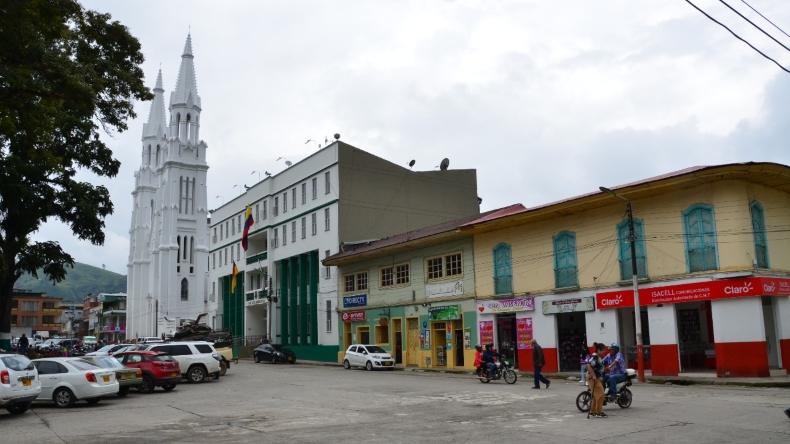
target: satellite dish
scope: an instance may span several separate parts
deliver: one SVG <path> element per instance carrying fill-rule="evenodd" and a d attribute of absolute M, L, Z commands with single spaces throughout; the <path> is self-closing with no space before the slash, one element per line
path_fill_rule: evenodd
<path fill-rule="evenodd" d="M 291 162 L 287 160 L 286 159 L 285 163 L 287 167 L 290 167 L 292 164 L 292 162 Z"/>
<path fill-rule="evenodd" d="M 440 168 L 442 171 L 446 171 L 447 170 L 449 166 L 449 162 L 450 162 L 448 158 L 444 158 L 441 162 L 440 164 Z"/>
<path fill-rule="evenodd" d="M 334 135 L 334 139 L 337 140 L 341 139 L 340 138 L 340 134 L 339 133 L 335 133 Z"/>
<path fill-rule="evenodd" d="M 410 168 L 412 168 L 416 162 L 415 160 L 411 160 L 408 165 L 409 165 Z"/>

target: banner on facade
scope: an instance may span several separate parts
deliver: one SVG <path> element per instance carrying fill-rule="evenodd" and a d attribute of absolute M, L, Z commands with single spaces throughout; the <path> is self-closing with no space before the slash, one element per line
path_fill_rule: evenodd
<path fill-rule="evenodd" d="M 366 311 L 350 311 L 348 312 L 341 312 L 341 318 L 342 322 L 347 322 L 364 321 L 366 318 Z"/>
<path fill-rule="evenodd" d="M 533 349 L 532 348 L 531 342 L 533 338 L 532 317 L 517 317 L 516 321 L 517 329 L 517 346 L 519 350 Z"/>
<path fill-rule="evenodd" d="M 365 306 L 367 305 L 367 294 L 358 294 L 356 295 L 343 297 L 343 307 L 346 308 Z"/>
<path fill-rule="evenodd" d="M 549 301 L 542 301 L 542 310 L 543 314 L 555 314 L 573 312 L 595 311 L 595 297 L 589 297 L 573 298 Z"/>
<path fill-rule="evenodd" d="M 479 321 L 480 337 L 480 344 L 484 346 L 486 344 L 492 344 L 494 341 L 494 335 L 493 331 L 494 321 Z"/>
<path fill-rule="evenodd" d="M 477 303 L 477 308 L 478 312 L 483 314 L 500 313 L 506 313 L 524 311 L 531 311 L 535 309 L 533 297 L 522 297 L 520 298 L 482 301 Z"/>
<path fill-rule="evenodd" d="M 459 306 L 457 305 L 451 305 L 449 306 L 433 307 L 429 308 L 429 318 L 431 321 L 454 320 L 460 319 Z"/>
<path fill-rule="evenodd" d="M 764 296 L 790 296 L 790 278 L 758 277 L 740 279 L 727 279 L 686 284 L 639 289 L 640 305 L 653 305 L 701 301 L 732 298 Z M 597 309 L 608 309 L 634 306 L 634 296 L 632 288 L 609 292 L 601 292 L 597 294 Z"/>
<path fill-rule="evenodd" d="M 423 335 L 424 337 L 424 348 L 431 348 L 431 344 L 430 338 L 431 334 L 430 330 L 425 330 Z"/>
<path fill-rule="evenodd" d="M 466 350 L 470 350 L 471 348 L 471 328 L 467 327 L 463 329 L 464 339 L 464 349 Z"/>
<path fill-rule="evenodd" d="M 426 298 L 433 298 L 453 296 L 464 294 L 463 280 L 456 280 L 458 281 L 441 282 L 437 283 L 425 284 Z"/>

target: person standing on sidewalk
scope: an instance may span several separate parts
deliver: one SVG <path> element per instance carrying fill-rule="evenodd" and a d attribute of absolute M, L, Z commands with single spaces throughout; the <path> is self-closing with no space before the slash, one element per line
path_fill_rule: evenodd
<path fill-rule="evenodd" d="M 546 389 L 548 389 L 551 382 L 543 376 L 542 377 L 541 370 L 545 363 L 545 358 L 543 354 L 542 349 L 535 339 L 532 339 L 531 343 L 533 348 L 533 355 L 534 377 L 534 384 L 533 389 L 540 389 L 540 382 L 542 382 L 546 385 Z"/>
<path fill-rule="evenodd" d="M 29 346 L 29 341 L 25 333 L 23 333 L 18 342 L 20 353 L 22 355 L 26 355 L 27 350 Z"/>
<path fill-rule="evenodd" d="M 605 372 L 605 366 L 602 359 L 606 352 L 604 344 L 595 343 L 595 353 L 592 354 L 590 360 L 587 365 L 589 374 L 588 385 L 591 391 L 592 398 L 589 412 L 591 417 L 600 418 L 607 418 L 608 416 L 603 412 L 604 388 L 602 383 Z"/>

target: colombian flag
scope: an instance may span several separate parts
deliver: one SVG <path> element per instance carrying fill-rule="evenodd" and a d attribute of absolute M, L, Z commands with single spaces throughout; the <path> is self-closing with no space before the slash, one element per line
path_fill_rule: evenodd
<path fill-rule="evenodd" d="M 248 204 L 246 211 L 244 228 L 242 240 L 242 246 L 246 253 L 248 247 L 248 234 L 250 229 L 254 222 L 252 215 L 251 208 Z"/>
<path fill-rule="evenodd" d="M 232 261 L 232 278 L 231 289 L 231 293 L 235 293 L 237 275 L 238 275 L 239 271 L 235 263 L 235 261 Z"/>

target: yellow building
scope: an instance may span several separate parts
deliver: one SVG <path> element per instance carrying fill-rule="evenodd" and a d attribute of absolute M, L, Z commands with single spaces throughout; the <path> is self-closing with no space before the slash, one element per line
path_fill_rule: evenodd
<path fill-rule="evenodd" d="M 473 235 L 475 287 L 478 306 L 506 298 L 534 298 L 534 311 L 515 314 L 478 313 L 478 328 L 495 323 L 495 344 L 503 333 L 519 338 L 519 369 L 531 369 L 531 352 L 527 339 L 535 337 L 542 346 L 547 360 L 544 371 L 579 370 L 579 358 L 593 342 L 619 343 L 629 363 L 635 361 L 635 321 L 628 219 L 625 199 L 632 203 L 643 337 L 652 374 L 674 375 L 694 368 L 715 368 L 720 376 L 768 376 L 770 367 L 790 369 L 790 224 L 790 166 L 768 163 L 745 163 L 692 168 L 612 188 L 614 194 L 600 191 L 525 210 L 511 215 L 463 224 L 458 231 Z M 503 330 L 514 326 L 514 318 L 519 320 L 517 333 Z"/>

